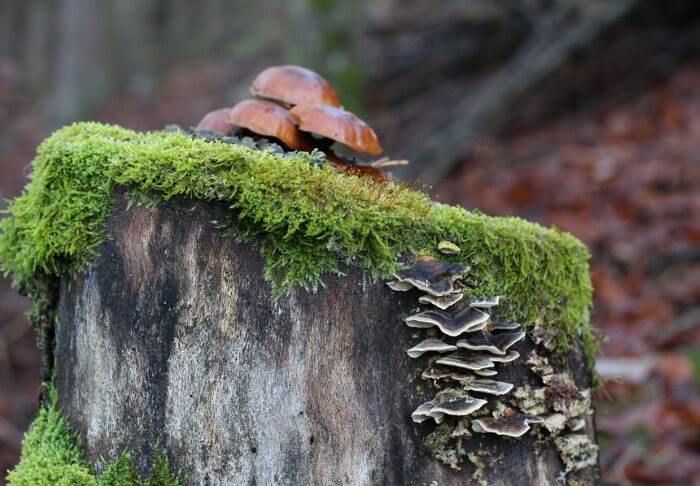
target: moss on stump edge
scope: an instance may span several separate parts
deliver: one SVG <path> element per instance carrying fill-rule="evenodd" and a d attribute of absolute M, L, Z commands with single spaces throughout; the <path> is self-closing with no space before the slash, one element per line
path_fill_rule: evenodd
<path fill-rule="evenodd" d="M 386 183 L 336 172 L 331 168 L 316 165 L 307 153 L 280 155 L 222 142 L 211 142 L 176 132 L 136 132 L 118 126 L 87 122 L 61 128 L 40 145 L 25 192 L 11 202 L 0 225 L 0 270 L 14 275 L 14 283 L 38 303 L 44 279 L 77 273 L 90 265 L 105 237 L 104 224 L 113 207 L 115 187 L 126 186 L 134 196 L 146 196 L 151 203 L 176 198 L 225 202 L 231 208 L 228 220 L 212 222 L 238 238 L 258 238 L 266 261 L 266 276 L 280 296 L 296 285 L 315 290 L 325 273 L 340 273 L 344 264 L 355 263 L 378 279 L 390 276 L 405 255 L 429 254 L 446 260 L 470 265 L 471 294 L 475 296 L 503 295 L 506 317 L 555 331 L 558 351 L 565 351 L 574 337 L 583 341 L 590 364 L 597 348 L 589 325 L 592 291 L 588 267 L 589 252 L 581 242 L 569 234 L 512 217 L 492 217 L 458 207 L 434 204 L 425 193 L 392 182 Z M 444 239 L 455 243 L 462 249 L 458 255 L 438 255 L 437 244 Z"/>
<path fill-rule="evenodd" d="M 71 430 L 66 419 L 58 409 L 56 391 L 51 387 L 49 391 L 50 402 L 42 408 L 23 439 L 20 462 L 7 474 L 8 485 L 17 486 L 30 486 L 43 485 L 72 486 L 76 485 L 113 486 L 139 485 L 146 486 L 179 486 L 182 482 L 171 470 L 167 455 L 158 453 L 154 459 L 150 474 L 146 479 L 142 479 L 132 465 L 130 454 L 126 451 L 116 460 L 101 465 L 102 473 L 96 474 L 94 468 L 85 459 L 79 439 Z"/>

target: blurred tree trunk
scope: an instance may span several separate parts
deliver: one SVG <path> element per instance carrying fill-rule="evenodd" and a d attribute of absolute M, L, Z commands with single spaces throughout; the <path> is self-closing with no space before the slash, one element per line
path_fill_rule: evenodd
<path fill-rule="evenodd" d="M 103 3 L 86 0 L 60 0 L 56 17 L 58 36 L 55 57 L 55 70 L 52 74 L 51 91 L 46 105 L 49 121 L 58 124 L 67 119 L 75 119 L 96 101 L 102 98 L 114 88 L 114 82 L 110 72 L 112 59 L 109 55 L 108 31 L 109 33 L 108 17 L 109 9 L 105 9 Z"/>

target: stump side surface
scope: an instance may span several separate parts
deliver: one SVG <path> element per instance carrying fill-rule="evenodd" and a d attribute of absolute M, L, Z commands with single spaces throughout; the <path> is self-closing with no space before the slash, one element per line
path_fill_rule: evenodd
<path fill-rule="evenodd" d="M 221 233 L 210 223 L 224 216 L 224 207 L 207 203 L 187 211 L 164 204 L 153 212 L 139 207 L 126 210 L 126 197 L 119 196 L 119 209 L 110 217 L 107 228 L 112 239 L 103 244 L 95 266 L 78 278 L 61 280 L 56 383 L 62 408 L 83 441 L 89 460 L 114 458 L 125 449 L 131 451 L 139 471 L 148 471 L 156 446 L 169 451 L 173 465 L 191 484 L 427 484 L 436 480 L 440 485 L 469 483 L 473 470 L 468 463 L 456 473 L 425 454 L 421 442 L 434 425 L 411 423 L 410 412 L 436 392 L 419 376 L 427 360 L 410 360 L 405 351 L 420 340 L 416 331 L 405 327 L 400 319 L 416 307 L 417 293 L 393 293 L 381 282 L 369 282 L 356 267 L 348 267 L 346 277 L 325 277 L 325 287 L 315 294 L 298 289 L 275 304 L 269 283 L 263 280 L 263 260 L 257 249 Z M 489 484 L 554 484 L 563 466 L 550 445 L 536 455 L 531 436 L 515 441 L 480 435 L 464 445 L 467 450 L 494 450 L 494 468 L 486 471 Z M 535 378 L 521 365 L 499 371 L 498 378 L 518 385 Z M 580 386 L 591 386 L 585 370 L 576 376 Z M 520 342 L 518 348 L 524 357 L 530 344 Z M 580 353 L 571 353 L 576 365 L 581 359 Z"/>

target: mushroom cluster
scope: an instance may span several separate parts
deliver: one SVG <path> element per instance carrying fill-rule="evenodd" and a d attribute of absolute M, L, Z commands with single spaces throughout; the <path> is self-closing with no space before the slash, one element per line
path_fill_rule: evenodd
<path fill-rule="evenodd" d="M 405 165 L 406 161 L 394 161 L 384 158 L 365 164 L 358 163 L 359 157 L 366 155 L 376 156 L 382 153 L 382 147 L 376 134 L 370 126 L 354 114 L 343 109 L 337 94 L 330 84 L 318 74 L 306 68 L 290 65 L 270 67 L 259 73 L 249 88 L 255 98 L 241 101 L 232 108 L 222 108 L 206 114 L 198 124 L 195 130 L 217 133 L 225 137 L 230 135 L 249 136 L 256 140 L 262 137 L 269 137 L 281 143 L 284 149 L 309 152 L 318 151 L 323 155 L 323 161 L 341 171 L 362 175 L 368 175 L 376 179 L 384 179 L 385 175 L 379 170 L 394 165 Z"/>
<path fill-rule="evenodd" d="M 513 388 L 513 384 L 489 378 L 497 374 L 496 363 L 511 363 L 519 358 L 519 352 L 509 349 L 526 336 L 519 324 L 494 322 L 487 311 L 499 305 L 499 297 L 467 299 L 461 281 L 467 270 L 465 266 L 444 262 L 432 257 L 425 256 L 417 259 L 411 267 L 394 272 L 395 279 L 386 283 L 393 291 L 406 291 L 414 288 L 424 293 L 419 298 L 419 303 L 430 306 L 404 318 L 408 327 L 427 330 L 425 338 L 406 352 L 413 359 L 430 355 L 428 366 L 421 375 L 424 379 L 448 384 L 433 399 L 419 406 L 412 414 L 412 418 L 417 424 L 432 418 L 437 425 L 447 416 L 464 417 L 476 413 L 488 403 L 488 397 L 507 395 Z M 481 417 L 472 421 L 472 431 L 519 437 L 529 430 L 529 424 L 539 419 L 521 414 Z M 446 254 L 454 254 L 460 251 L 454 243 L 441 242 L 437 249 Z"/>
<path fill-rule="evenodd" d="M 425 438 L 425 447 L 434 457 L 456 469 L 464 454 L 479 469 L 477 457 L 466 453 L 460 442 L 474 433 L 516 438 L 522 437 L 531 430 L 540 437 L 545 433 L 554 440 L 554 444 L 566 466 L 566 473 L 587 467 L 595 458 L 597 448 L 582 432 L 592 411 L 589 390 L 579 390 L 567 373 L 557 373 L 545 357 L 532 350 L 524 364 L 543 381 L 544 387 L 534 387 L 528 384 L 515 388 L 514 384 L 494 379 L 499 371 L 497 367 L 513 363 L 520 358 L 520 353 L 511 348 L 527 336 L 520 324 L 499 321 L 491 315 L 500 302 L 499 296 L 487 298 L 469 298 L 467 286 L 463 282 L 468 267 L 425 256 L 416 259 L 412 266 L 397 271 L 387 285 L 395 292 L 419 291 L 418 303 L 422 305 L 404 319 L 406 326 L 425 332 L 418 343 L 406 350 L 411 359 L 427 359 L 427 365 L 420 377 L 431 382 L 439 389 L 433 398 L 418 406 L 411 415 L 413 421 L 419 424 L 433 420 L 437 427 Z M 533 344 L 550 351 L 555 336 L 536 325 L 528 335 Z M 437 250 L 448 255 L 459 253 L 459 246 L 449 242 L 440 242 Z"/>

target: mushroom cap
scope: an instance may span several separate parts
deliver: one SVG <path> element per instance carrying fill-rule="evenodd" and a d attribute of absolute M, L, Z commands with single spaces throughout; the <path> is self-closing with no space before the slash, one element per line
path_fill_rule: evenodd
<path fill-rule="evenodd" d="M 508 393 L 513 389 L 513 384 L 489 379 L 474 379 L 464 384 L 464 388 L 471 391 L 494 395 L 503 395 Z"/>
<path fill-rule="evenodd" d="M 203 118 L 198 123 L 196 127 L 197 130 L 206 130 L 220 133 L 223 135 L 228 135 L 235 126 L 229 120 L 231 108 L 221 108 L 205 114 Z"/>
<path fill-rule="evenodd" d="M 491 322 L 487 327 L 487 331 L 512 331 L 520 329 L 521 325 L 518 323 L 495 323 Z"/>
<path fill-rule="evenodd" d="M 392 291 L 401 292 L 405 292 L 411 290 L 414 286 L 408 282 L 404 282 L 397 280 L 392 280 L 385 283 Z"/>
<path fill-rule="evenodd" d="M 514 414 L 509 416 L 505 416 L 500 418 L 488 417 L 476 419 L 472 420 L 472 428 L 475 432 L 488 433 L 492 433 L 503 436 L 520 437 L 530 430 L 529 423 L 532 421 L 526 415 L 518 414 Z"/>
<path fill-rule="evenodd" d="M 498 373 L 497 370 L 493 369 L 489 369 L 485 368 L 486 369 L 476 370 L 472 370 L 474 374 L 485 377 L 489 377 L 494 376 Z"/>
<path fill-rule="evenodd" d="M 457 381 L 465 381 L 471 379 L 473 376 L 448 368 L 448 367 L 432 364 L 422 372 L 421 377 L 426 380 L 436 380 L 447 379 Z"/>
<path fill-rule="evenodd" d="M 241 101 L 230 110 L 229 122 L 233 124 L 247 129 L 259 135 L 275 137 L 293 150 L 303 150 L 307 148 L 308 144 L 303 134 L 299 131 L 296 121 L 286 109 L 270 101 L 249 99 Z"/>
<path fill-rule="evenodd" d="M 464 293 L 462 291 L 458 291 L 453 293 L 444 295 L 439 297 L 428 294 L 423 295 L 419 297 L 419 303 L 424 304 L 431 304 L 443 310 L 445 310 L 460 301 L 464 297 Z"/>
<path fill-rule="evenodd" d="M 418 289 L 437 297 L 455 293 L 454 283 L 466 273 L 466 267 L 461 265 L 442 262 L 430 256 L 422 256 L 417 259 L 415 263 L 411 267 L 397 271 L 394 275 L 397 280 L 408 282 Z"/>
<path fill-rule="evenodd" d="M 472 336 L 461 339 L 455 344 L 459 347 L 472 350 L 487 351 L 499 355 L 505 355 L 508 348 L 525 337 L 525 331 L 508 332 L 499 334 L 493 334 L 481 331 Z"/>
<path fill-rule="evenodd" d="M 482 356 L 474 356 L 458 351 L 447 356 L 441 357 L 436 360 L 434 364 L 454 367 L 462 369 L 479 370 L 486 368 L 492 368 L 495 366 L 495 362 L 488 357 Z"/>
<path fill-rule="evenodd" d="M 297 120 L 302 131 L 315 133 L 346 145 L 356 152 L 377 155 L 381 153 L 383 149 L 375 132 L 368 124 L 352 113 L 332 106 L 317 103 L 315 104 L 303 104 L 293 107 L 290 111 L 293 117 Z"/>
<path fill-rule="evenodd" d="M 476 357 L 485 357 L 489 359 L 495 363 L 509 363 L 519 358 L 520 356 L 519 352 L 514 350 L 510 350 L 504 355 L 495 355 L 491 353 L 487 352 L 480 352 L 471 354 Z"/>
<path fill-rule="evenodd" d="M 420 328 L 428 328 L 436 325 L 443 333 L 449 336 L 454 337 L 466 332 L 471 332 L 480 330 L 488 323 L 489 315 L 476 309 L 467 307 L 459 311 L 453 316 L 446 312 L 435 310 L 428 310 L 409 316 L 404 320 L 409 327 Z"/>
<path fill-rule="evenodd" d="M 435 338 L 428 338 L 408 350 L 407 353 L 411 358 L 417 358 L 428 352 L 435 352 L 444 353 L 458 350 L 456 346 L 446 343 L 439 339 Z"/>
<path fill-rule="evenodd" d="M 473 397 L 461 389 L 448 388 L 438 392 L 433 400 L 426 402 L 417 408 L 412 414 L 412 419 L 416 422 L 420 423 L 431 417 L 438 423 L 442 422 L 445 415 L 456 416 L 463 416 L 471 414 L 485 405 L 488 401 Z"/>
<path fill-rule="evenodd" d="M 291 105 L 318 103 L 337 107 L 341 106 L 336 92 L 324 78 L 315 72 L 299 66 L 291 65 L 283 65 L 270 67 L 260 72 L 254 80 L 250 88 L 251 93 L 260 97 L 276 100 Z"/>

